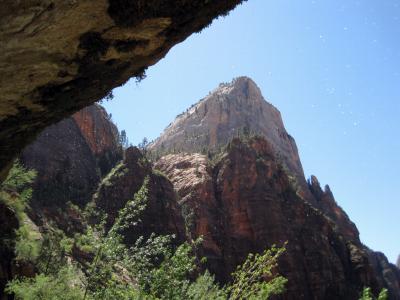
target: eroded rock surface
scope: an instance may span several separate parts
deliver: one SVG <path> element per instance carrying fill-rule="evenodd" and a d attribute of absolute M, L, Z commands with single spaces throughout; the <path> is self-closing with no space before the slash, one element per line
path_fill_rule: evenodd
<path fill-rule="evenodd" d="M 343 235 L 350 240 L 359 240 L 359 233 L 357 228 L 353 222 L 349 218 L 345 211 L 338 205 L 330 189 L 329 185 L 325 186 L 324 190 L 322 190 L 319 182 L 316 176 L 313 175 L 308 182 L 310 191 L 316 200 L 314 204 L 315 207 L 325 214 L 326 217 L 333 221 L 335 225 L 341 233 Z"/>
<path fill-rule="evenodd" d="M 164 57 L 171 47 L 187 38 L 191 34 L 199 31 L 209 24 L 217 16 L 225 14 L 243 0 L 222 0 L 214 1 L 192 0 L 175 1 L 147 0 L 134 1 L 124 0 L 101 0 L 97 1 L 83 0 L 51 0 L 37 1 L 31 0 L 21 1 L 7 0 L 1 2 L 0 17 L 0 73 L 0 180 L 4 179 L 12 159 L 44 128 L 61 120 L 88 105 L 106 96 L 112 88 L 122 85 L 132 76 L 142 77 L 145 69 Z"/>
<path fill-rule="evenodd" d="M 83 208 L 90 201 L 102 177 L 108 173 L 122 157 L 122 148 L 119 144 L 118 137 L 118 131 L 115 125 L 110 121 L 107 112 L 100 106 L 95 104 L 78 112 L 71 117 L 47 128 L 38 136 L 37 140 L 26 148 L 21 155 L 21 161 L 26 167 L 37 171 L 37 176 L 33 185 L 33 193 L 31 202 L 32 212 L 31 217 L 36 220 L 46 217 L 56 220 L 59 225 L 64 224 L 64 228 L 69 227 L 74 228 L 79 227 L 79 219 L 73 211 L 65 206 L 68 201 Z"/>
<path fill-rule="evenodd" d="M 180 197 L 184 212 L 193 211 L 191 232 L 192 238 L 203 236 L 204 242 L 201 254 L 207 257 L 207 266 L 221 282 L 226 282 L 237 265 L 242 262 L 248 253 L 261 251 L 274 244 L 281 245 L 288 240 L 287 252 L 279 264 L 279 271 L 289 279 L 288 290 L 283 299 L 357 299 L 364 286 L 370 286 L 376 293 L 383 287 L 389 288 L 391 299 L 400 299 L 399 281 L 396 268 L 388 263 L 383 254 L 375 253 L 362 244 L 356 227 L 336 201 L 329 187 L 322 189 L 316 177 L 312 176 L 309 181 L 305 180 L 295 142 L 285 130 L 279 111 L 264 99 L 255 83 L 247 77 L 240 77 L 227 84 L 223 84 L 174 120 L 150 147 L 155 157 L 162 156 L 154 165 L 168 176 Z"/>
<path fill-rule="evenodd" d="M 228 143 L 233 137 L 251 134 L 256 134 L 265 137 L 279 154 L 289 170 L 300 178 L 304 177 L 302 168 L 295 141 L 286 131 L 279 111 L 264 99 L 258 86 L 249 77 L 238 77 L 230 83 L 222 84 L 208 95 L 179 116 L 166 128 L 162 134 L 150 147 L 161 153 L 180 152 L 198 152 L 217 151 Z"/>
<path fill-rule="evenodd" d="M 391 294 L 397 296 L 392 299 L 400 299 L 400 272 L 399 268 L 394 265 L 395 264 L 390 263 L 384 254 L 380 252 L 376 252 L 369 250 L 369 259 L 374 268 L 375 272 L 379 275 L 377 277 L 380 282 L 385 284 L 391 293 Z"/>
<path fill-rule="evenodd" d="M 141 221 L 137 225 L 126 228 L 124 234 L 125 242 L 132 243 L 140 236 L 149 237 L 153 232 L 160 235 L 169 234 L 175 234 L 177 242 L 185 240 L 185 228 L 177 198 L 172 185 L 170 181 L 162 175 L 153 172 L 151 166 L 136 147 L 131 147 L 126 150 L 124 160 L 119 164 L 104 178 L 95 194 L 93 198 L 94 209 L 107 213 L 107 224 L 109 228 L 114 222 L 120 210 L 125 207 L 126 203 L 134 198 L 135 193 L 139 191 L 143 184 L 146 177 L 148 178 L 148 196 L 145 209 L 140 216 Z"/>
<path fill-rule="evenodd" d="M 278 269 L 289 280 L 287 292 L 281 299 L 356 299 L 364 286 L 370 286 L 375 292 L 384 286 L 389 287 L 390 283 L 381 273 L 377 273 L 369 258 L 369 254 L 357 237 L 346 232 L 324 213 L 299 196 L 275 154 L 272 146 L 263 138 L 255 138 L 246 143 L 236 139 L 231 142 L 223 156 L 213 166 L 203 154 L 171 154 L 163 157 L 154 166 L 164 172 L 173 183 L 184 204 L 192 210 L 194 215 L 191 231 L 194 238 L 203 236 L 204 242 L 201 254 L 207 256 L 207 266 L 221 282 L 226 282 L 237 265 L 250 253 L 259 252 L 274 244 L 281 245 L 288 240 L 287 251 L 279 263 Z M 400 291 L 395 287 L 392 291 Z"/>
<path fill-rule="evenodd" d="M 206 133 L 219 131 L 219 120 L 224 123 L 225 118 L 217 114 L 232 115 L 230 108 L 237 114 L 230 130 L 221 130 L 219 136 L 221 143 L 214 147 L 206 143 L 204 152 L 200 144 L 180 140 L 167 129 L 167 137 L 161 136 L 159 140 L 180 142 L 186 149 L 162 148 L 167 154 L 158 159 L 153 167 L 136 147 L 127 148 L 123 159 L 101 180 L 97 189 L 80 189 L 76 176 L 89 176 L 85 172 L 96 174 L 95 187 L 105 171 L 100 168 L 102 157 L 115 157 L 101 154 L 115 148 L 113 136 L 117 129 L 107 119 L 107 115 L 99 106 L 87 109 L 60 123 L 67 122 L 60 129 L 53 131 L 31 150 L 30 159 L 40 168 L 46 157 L 50 155 L 51 161 L 39 172 L 45 185 L 56 186 L 60 183 L 51 181 L 56 175 L 52 168 L 68 157 L 81 163 L 79 168 L 68 167 L 65 175 L 61 171 L 62 185 L 68 187 L 78 194 L 87 195 L 83 204 L 94 194 L 90 204 L 92 209 L 107 212 L 108 227 L 113 223 L 119 211 L 138 191 L 147 176 L 149 194 L 148 201 L 139 224 L 125 229 L 124 236 L 126 242 L 131 243 L 139 236 L 148 236 L 153 232 L 160 234 L 176 234 L 177 242 L 202 236 L 205 241 L 197 254 L 207 257 L 206 267 L 222 282 L 226 282 L 237 265 L 242 262 L 249 253 L 262 251 L 274 244 L 281 245 L 288 241 L 286 252 L 280 261 L 278 269 L 288 280 L 287 292 L 279 299 L 357 299 L 364 286 L 369 286 L 377 294 L 383 286 L 390 291 L 390 299 L 400 300 L 400 288 L 399 269 L 388 261 L 382 253 L 372 251 L 360 242 L 357 229 L 335 200 L 329 186 L 322 189 L 316 177 L 312 176 L 308 182 L 304 178 L 295 148 L 285 154 L 280 153 L 288 150 L 286 140 L 267 130 L 256 132 L 243 132 L 246 119 L 239 114 L 249 115 L 253 108 L 255 98 L 260 99 L 260 94 L 246 91 L 252 83 L 248 78 L 241 78 L 243 84 L 223 85 L 219 89 L 232 88 L 238 90 L 218 99 L 213 118 L 194 123 L 187 119 L 184 126 L 179 119 L 173 123 L 179 130 L 173 132 L 185 135 L 186 125 L 189 131 L 194 129 L 189 125 L 194 124 Z M 55 211 L 48 210 L 57 226 L 69 229 L 72 233 L 79 231 L 80 217 L 72 207 L 66 211 L 67 218 L 61 216 Z M 276 109 L 268 105 L 271 111 L 262 118 L 254 118 L 255 122 L 270 122 L 283 127 Z M 153 144 L 151 154 L 161 154 L 160 147 Z M 107 171 L 115 164 L 115 160 L 106 161 Z M 41 200 L 51 204 L 52 196 L 46 195 Z M 264 128 L 265 124 L 253 124 L 251 128 Z M 33 206 L 33 210 L 42 213 L 47 210 Z M 196 111 L 190 117 L 190 109 L 185 116 L 196 119 Z M 234 94 L 241 100 L 239 110 Z M 70 200 L 62 197 L 60 203 Z M 223 147 L 222 140 L 228 141 Z"/>

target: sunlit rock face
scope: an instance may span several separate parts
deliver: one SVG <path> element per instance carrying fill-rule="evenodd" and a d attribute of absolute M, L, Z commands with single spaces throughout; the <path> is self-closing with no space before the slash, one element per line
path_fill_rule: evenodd
<path fill-rule="evenodd" d="M 38 208 L 34 212 L 46 215 L 52 219 L 59 218 L 58 223 L 64 221 L 72 226 L 79 224 L 79 220 L 75 220 L 75 214 L 64 207 L 68 201 L 82 207 L 90 201 L 102 177 L 107 174 L 122 157 L 122 149 L 118 141 L 118 131 L 116 127 L 110 120 L 104 108 L 96 104 L 79 111 L 71 117 L 49 127 L 40 134 L 35 142 L 25 148 L 21 156 L 22 162 L 26 167 L 37 170 L 37 177 L 34 183 L 31 206 Z M 68 214 L 64 219 L 62 212 Z M 58 212 L 61 207 L 62 214 Z"/>
<path fill-rule="evenodd" d="M 162 152 L 193 152 L 216 151 L 222 147 L 234 137 L 249 133 L 264 136 L 274 148 L 275 152 L 281 156 L 282 160 L 291 172 L 300 178 L 304 177 L 295 141 L 285 130 L 280 113 L 275 107 L 264 99 L 258 86 L 249 77 L 239 77 L 228 83 L 222 84 L 208 95 L 179 116 L 167 127 L 163 133 L 149 148 Z M 301 184 L 305 185 L 304 179 Z"/>
<path fill-rule="evenodd" d="M 190 228 L 192 237 L 202 236 L 204 240 L 201 254 L 207 257 L 207 266 L 221 282 L 226 282 L 237 265 L 250 253 L 259 252 L 274 244 L 281 245 L 288 241 L 286 253 L 279 262 L 278 271 L 289 279 L 287 292 L 281 299 L 356 299 L 362 286 L 371 286 L 375 291 L 386 284 L 378 281 L 375 272 L 369 262 L 367 253 L 358 239 L 350 241 L 340 230 L 333 221 L 298 195 L 287 174 L 276 157 L 272 146 L 264 138 L 257 138 L 245 143 L 237 139 L 231 142 L 226 151 L 215 165 L 211 165 L 206 156 L 199 154 L 172 154 L 162 157 L 154 166 L 164 172 L 172 182 L 183 203 L 193 211 L 193 224 Z"/>
<path fill-rule="evenodd" d="M 358 232 L 355 226 L 349 219 L 345 212 L 338 206 L 328 186 L 323 192 L 315 175 L 307 182 L 305 178 L 295 141 L 286 131 L 279 110 L 265 100 L 260 90 L 254 81 L 247 77 L 238 77 L 231 82 L 222 84 L 208 95 L 176 118 L 148 148 L 161 156 L 166 153 L 177 153 L 184 152 L 193 153 L 200 152 L 208 154 L 214 154 L 222 149 L 229 141 L 238 136 L 255 135 L 264 137 L 271 146 L 271 152 L 275 155 L 275 159 L 280 162 L 293 181 L 297 186 L 297 193 L 315 207 L 324 212 L 340 226 L 347 237 L 358 239 Z"/>
<path fill-rule="evenodd" d="M 201 0 L 185 0 L 176 5 L 176 1 L 146 0 L 137 1 L 121 0 L 78 1 L 52 0 L 37 1 L 31 0 L 20 1 L 6 0 L 1 3 L 0 18 L 0 96 L 0 181 L 5 178 L 11 160 L 47 126 L 59 122 L 64 118 L 102 98 L 113 88 L 121 85 L 133 76 L 142 77 L 145 69 L 164 57 L 171 47 L 184 40 L 193 33 L 201 30 L 219 15 L 224 15 L 242 1 L 234 0 L 207 1 Z"/>
<path fill-rule="evenodd" d="M 382 254 L 373 252 L 360 242 L 357 228 L 336 202 L 328 185 L 323 191 L 316 177 L 312 176 L 309 181 L 305 180 L 295 142 L 286 132 L 279 111 L 265 100 L 256 84 L 248 77 L 240 77 L 227 84 L 223 84 L 175 119 L 149 148 L 156 157 L 161 156 L 153 166 L 166 174 L 180 197 L 183 213 L 192 212 L 192 223 L 189 227 L 191 239 L 202 236 L 204 241 L 200 254 L 207 257 L 207 266 L 221 282 L 226 282 L 237 265 L 242 262 L 248 253 L 258 252 L 274 244 L 281 245 L 288 240 L 287 251 L 279 263 L 278 269 L 289 280 L 287 292 L 281 299 L 357 299 L 363 287 L 368 286 L 377 292 L 384 287 L 389 289 L 391 299 L 399 299 L 400 291 L 398 273 Z"/>
<path fill-rule="evenodd" d="M 376 294 L 383 286 L 389 290 L 391 299 L 400 300 L 400 278 L 398 268 L 388 262 L 383 254 L 370 250 L 360 242 L 357 228 L 336 202 L 328 185 L 323 190 L 315 175 L 307 182 L 302 173 L 297 151 L 288 149 L 286 140 L 268 131 L 256 132 L 243 129 L 246 124 L 241 114 L 250 115 L 256 98 L 264 102 L 251 79 L 241 77 L 230 84 L 220 85 L 220 90 L 240 88 L 219 99 L 225 110 L 218 110 L 218 105 L 214 108 L 217 113 L 232 115 L 229 111 L 232 107 L 237 115 L 232 123 L 234 135 L 223 129 L 217 136 L 222 140 L 214 145 L 204 144 L 205 150 L 197 143 L 192 144 L 178 139 L 168 130 L 151 147 L 151 157 L 161 156 L 153 165 L 146 160 L 140 150 L 134 147 L 127 148 L 121 161 L 121 150 L 117 142 L 117 131 L 104 110 L 98 106 L 85 109 L 43 132 L 35 143 L 28 147 L 22 156 L 24 164 L 38 169 L 40 186 L 36 187 L 41 196 L 34 196 L 32 207 L 33 220 L 40 228 L 43 217 L 50 218 L 58 226 L 71 235 L 83 228 L 80 212 L 64 204 L 69 200 L 81 206 L 89 202 L 93 210 L 107 212 L 107 227 L 112 225 L 120 209 L 130 200 L 148 178 L 148 200 L 139 225 L 124 229 L 124 241 L 131 244 L 139 235 L 149 236 L 152 232 L 177 235 L 176 242 L 203 237 L 203 243 L 197 254 L 207 257 L 206 267 L 223 283 L 229 280 L 231 272 L 250 253 L 259 252 L 275 244 L 279 246 L 288 241 L 286 252 L 279 262 L 278 271 L 289 279 L 286 293 L 278 299 L 357 299 L 364 286 L 369 286 Z M 220 116 L 194 123 L 190 119 L 183 125 L 177 120 L 173 122 L 184 136 L 185 127 L 194 124 L 205 132 L 218 132 Z M 278 111 L 269 104 L 267 116 L 252 120 L 261 123 L 272 117 L 272 124 L 281 126 L 280 131 L 284 130 Z M 160 140 L 167 144 L 171 141 L 180 142 L 187 150 L 161 147 Z M 0 215 L 13 226 L 13 216 L 0 206 Z M 230 107 L 225 101 L 235 103 L 234 94 L 242 100 L 240 109 L 233 103 Z M 274 126 L 252 124 L 251 128 L 274 128 Z M 14 229 L 0 226 L 7 233 Z M 197 116 L 195 111 L 191 116 L 188 110 L 188 119 Z M 252 92 L 246 92 L 246 83 Z M 5 249 L 5 255 L 12 253 Z"/>

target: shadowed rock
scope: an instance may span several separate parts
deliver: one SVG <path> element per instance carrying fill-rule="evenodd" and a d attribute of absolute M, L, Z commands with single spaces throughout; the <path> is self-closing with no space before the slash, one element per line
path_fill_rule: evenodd
<path fill-rule="evenodd" d="M 37 176 L 33 185 L 33 193 L 30 206 L 35 209 L 31 209 L 31 217 L 38 222 L 44 217 L 52 219 L 56 219 L 61 228 L 80 228 L 80 218 L 71 210 L 65 207 L 69 201 L 74 204 L 83 207 L 90 201 L 102 177 L 108 173 L 122 157 L 122 149 L 118 141 L 118 128 L 110 121 L 105 109 L 96 104 L 79 111 L 71 117 L 47 128 L 40 134 L 35 142 L 25 148 L 21 156 L 21 161 L 26 167 L 37 171 Z"/>

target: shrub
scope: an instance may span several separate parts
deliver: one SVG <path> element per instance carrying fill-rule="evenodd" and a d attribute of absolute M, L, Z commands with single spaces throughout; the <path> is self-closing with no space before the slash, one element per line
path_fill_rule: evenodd
<path fill-rule="evenodd" d="M 276 248 L 274 245 L 272 248 L 266 250 L 260 254 L 250 254 L 242 265 L 238 266 L 236 270 L 232 275 L 233 281 L 226 289 L 230 300 L 239 299 L 267 299 L 271 296 L 283 293 L 286 282 L 287 284 L 287 279 L 281 276 L 274 275 L 273 270 L 277 265 L 278 258 L 280 257 L 285 250 L 285 248 Z"/>

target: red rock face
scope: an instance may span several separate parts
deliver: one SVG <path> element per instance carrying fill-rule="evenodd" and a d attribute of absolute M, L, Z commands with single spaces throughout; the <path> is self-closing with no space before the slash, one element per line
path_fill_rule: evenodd
<path fill-rule="evenodd" d="M 64 219 L 63 223 L 68 227 L 76 225 L 74 214 L 62 209 L 68 201 L 78 205 L 83 206 L 90 201 L 102 176 L 108 172 L 122 156 L 122 150 L 118 143 L 118 132 L 116 127 L 109 119 L 103 108 L 98 105 L 93 105 L 79 112 L 72 117 L 64 120 L 59 123 L 48 128 L 38 136 L 37 141 L 26 147 L 21 156 L 21 160 L 26 167 L 36 170 L 38 174 L 33 187 L 34 192 L 30 205 L 35 208 L 31 211 L 59 220 Z M 61 217 L 68 212 L 68 217 Z M 40 220 L 33 216 L 36 221 Z"/>
<path fill-rule="evenodd" d="M 153 173 L 150 165 L 144 158 L 140 151 L 134 147 L 130 147 L 126 151 L 124 160 L 112 170 L 108 176 L 104 178 L 93 198 L 95 208 L 104 211 L 108 217 L 107 221 L 108 227 L 112 225 L 119 212 L 129 200 L 133 199 L 136 192 L 140 189 L 143 184 L 145 177 L 149 177 L 148 192 L 148 197 L 146 207 L 140 217 L 141 221 L 138 225 L 129 227 L 124 233 L 126 243 L 132 243 L 140 236 L 149 237 L 153 232 L 160 235 L 169 234 L 175 234 L 178 242 L 185 240 L 185 228 L 182 216 L 172 184 L 164 176 Z"/>
<path fill-rule="evenodd" d="M 400 299 L 400 272 L 399 268 L 392 264 L 388 262 L 388 260 L 384 254 L 380 252 L 376 252 L 369 250 L 369 259 L 375 270 L 377 277 L 381 284 L 382 284 L 388 288 L 394 296 L 391 298 L 396 299 Z"/>
<path fill-rule="evenodd" d="M 369 257 L 369 253 L 360 242 L 355 226 L 347 228 L 349 220 L 346 219 L 343 226 L 334 223 L 343 217 L 341 209 L 336 217 L 333 211 L 331 216 L 316 208 L 297 194 L 296 189 L 275 154 L 273 146 L 263 138 L 255 138 L 245 143 L 238 140 L 233 140 L 226 152 L 213 167 L 204 154 L 173 154 L 163 157 L 154 166 L 167 174 L 184 203 L 190 207 L 194 214 L 194 224 L 190 228 L 193 237 L 204 236 L 203 255 L 207 256 L 207 266 L 223 283 L 229 279 L 229 275 L 248 254 L 261 251 L 274 244 L 281 245 L 288 240 L 287 251 L 279 263 L 279 271 L 289 280 L 287 293 L 281 299 L 356 299 L 364 286 L 370 286 L 376 291 L 384 286 L 389 287 L 388 281 L 375 271 L 381 263 L 377 263 L 374 269 Z M 330 195 L 321 191 L 321 201 L 331 203 Z M 324 209 L 337 208 L 332 204 L 328 204 Z M 392 292 L 397 290 L 396 286 Z"/>
<path fill-rule="evenodd" d="M 145 178 L 149 178 L 149 191 L 148 202 L 139 225 L 124 231 L 125 242 L 132 243 L 139 236 L 148 236 L 153 232 L 160 234 L 176 234 L 177 242 L 202 236 L 204 241 L 198 255 L 207 257 L 207 267 L 222 282 L 229 280 L 231 272 L 252 252 L 258 252 L 275 244 L 279 246 L 288 241 L 286 252 L 279 263 L 279 272 L 289 279 L 287 292 L 281 299 L 357 299 L 363 286 L 369 286 L 377 293 L 383 286 L 390 290 L 390 299 L 400 300 L 400 277 L 398 268 L 388 262 L 383 254 L 374 252 L 361 244 L 357 228 L 336 202 L 328 185 L 323 191 L 315 175 L 306 183 L 294 141 L 285 131 L 279 112 L 263 99 L 259 90 L 249 78 L 240 78 L 221 87 L 180 116 L 150 148 L 156 154 L 169 153 L 158 160 L 154 167 L 163 173 L 154 171 L 138 149 L 133 147 L 127 149 L 123 161 L 114 166 L 121 154 L 116 138 L 117 131 L 102 108 L 95 106 L 88 108 L 48 129 L 24 152 L 22 159 L 25 164 L 38 170 L 39 176 L 36 184 L 32 209 L 37 215 L 52 218 L 61 228 L 72 233 L 80 230 L 80 216 L 72 209 L 62 209 L 68 200 L 82 206 L 92 199 L 94 208 L 108 213 L 108 227 L 113 223 L 119 211 L 141 187 Z M 231 141 L 226 148 L 222 145 Z M 112 171 L 100 180 L 113 167 Z"/>
<path fill-rule="evenodd" d="M 373 252 L 361 244 L 357 228 L 335 200 L 329 186 L 322 190 L 316 177 L 312 176 L 308 183 L 305 179 L 295 142 L 285 129 L 279 111 L 264 99 L 255 83 L 250 78 L 240 77 L 227 84 L 222 84 L 215 90 L 176 118 L 149 148 L 154 154 L 163 155 L 154 166 L 168 175 L 180 197 L 186 213 L 193 211 L 193 224 L 190 228 L 192 237 L 203 236 L 204 242 L 202 252 L 208 259 L 207 267 L 224 283 L 228 280 L 232 271 L 250 252 L 259 252 L 274 244 L 281 245 L 288 240 L 287 252 L 279 264 L 279 271 L 289 279 L 288 290 L 283 299 L 357 299 L 363 286 L 370 286 L 375 292 L 384 287 L 389 288 L 392 299 L 400 299 L 399 281 L 396 270 L 379 254 Z M 224 151 L 223 146 L 234 139 Z M 214 156 L 213 163 L 206 158 Z"/>
<path fill-rule="evenodd" d="M 212 174 L 212 169 L 205 155 L 199 154 L 171 154 L 162 158 L 156 163 L 155 168 L 164 172 L 171 181 L 180 198 L 180 202 L 184 216 L 186 217 L 189 229 L 189 237 L 194 239 L 201 236 L 203 237 L 203 241 L 201 254 L 206 256 L 210 265 L 221 261 L 223 248 L 220 243 L 220 238 L 222 234 L 222 224 L 220 221 L 220 210 L 215 198 L 214 184 Z"/>
<path fill-rule="evenodd" d="M 337 226 L 340 233 L 350 240 L 355 241 L 359 240 L 359 233 L 354 223 L 350 220 L 348 216 L 344 211 L 337 203 L 328 185 L 326 185 L 323 192 L 321 188 L 318 180 L 315 176 L 311 176 L 311 178 L 309 181 L 309 187 L 312 194 L 315 198 L 317 200 L 314 205 L 321 211 L 325 214 L 325 216 L 334 222 L 335 226 Z"/>
<path fill-rule="evenodd" d="M 217 152 L 233 138 L 238 136 L 255 135 L 263 136 L 270 143 L 274 152 L 298 183 L 299 190 L 309 202 L 316 202 L 307 186 L 295 141 L 286 131 L 279 111 L 271 104 L 264 99 L 258 86 L 249 77 L 240 77 L 235 79 L 230 83 L 222 84 L 208 95 L 179 116 L 169 125 L 155 142 L 150 145 L 149 149 L 158 154 L 186 152 L 192 153 L 196 152 L 203 153 Z"/>
<path fill-rule="evenodd" d="M 104 108 L 99 105 L 92 105 L 81 110 L 73 115 L 72 117 L 79 129 L 81 134 L 85 140 L 92 153 L 97 159 L 101 173 L 104 175 L 108 173 L 117 160 L 121 159 L 121 151 L 120 146 L 118 143 L 118 135 L 119 135 L 117 127 L 110 121 L 110 118 Z"/>

